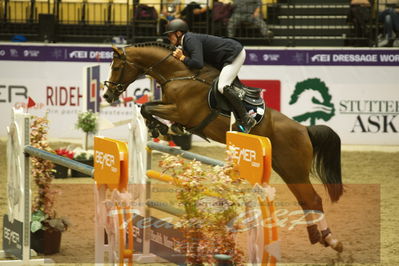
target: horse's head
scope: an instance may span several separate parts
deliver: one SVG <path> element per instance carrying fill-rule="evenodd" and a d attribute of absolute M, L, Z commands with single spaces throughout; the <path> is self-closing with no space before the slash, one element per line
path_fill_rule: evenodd
<path fill-rule="evenodd" d="M 104 82 L 104 85 L 107 89 L 103 96 L 108 103 L 112 103 L 116 101 L 122 93 L 126 90 L 130 83 L 137 79 L 138 76 L 144 71 L 132 62 L 128 61 L 124 50 L 113 47 L 112 48 L 114 51 L 113 59 L 108 80 Z"/>

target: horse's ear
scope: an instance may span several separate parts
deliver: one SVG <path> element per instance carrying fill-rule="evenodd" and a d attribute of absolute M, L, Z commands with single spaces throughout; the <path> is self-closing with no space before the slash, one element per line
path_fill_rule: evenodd
<path fill-rule="evenodd" d="M 121 51 L 115 46 L 112 46 L 112 48 L 115 54 L 118 54 L 120 56 L 121 55 Z"/>

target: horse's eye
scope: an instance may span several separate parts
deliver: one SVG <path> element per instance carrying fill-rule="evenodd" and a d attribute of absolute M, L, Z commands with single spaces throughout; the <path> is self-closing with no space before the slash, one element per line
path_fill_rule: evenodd
<path fill-rule="evenodd" d="M 115 67 L 111 69 L 114 71 L 119 71 L 119 67 Z"/>

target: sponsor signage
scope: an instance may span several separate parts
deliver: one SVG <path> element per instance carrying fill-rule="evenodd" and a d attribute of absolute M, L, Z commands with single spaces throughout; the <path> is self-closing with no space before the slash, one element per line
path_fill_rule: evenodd
<path fill-rule="evenodd" d="M 252 184 L 257 184 L 267 183 L 270 176 L 271 162 L 271 146 L 269 138 L 237 132 L 227 132 L 226 137 L 226 144 L 231 153 L 232 158 L 238 168 L 241 178 L 248 180 Z"/>
<path fill-rule="evenodd" d="M 363 81 L 357 87 L 353 87 L 348 91 L 348 87 L 336 83 L 326 76 L 322 78 L 308 78 L 303 80 L 299 80 L 287 90 L 288 94 L 285 103 L 286 108 L 284 108 L 291 118 L 305 125 L 327 124 L 335 130 L 341 138 L 344 144 L 376 144 L 399 145 L 399 95 L 394 87 L 381 82 L 372 81 L 374 76 L 365 77 Z M 312 73 L 322 77 L 322 73 Z M 379 86 L 379 90 L 375 89 Z"/>
<path fill-rule="evenodd" d="M 184 238 L 183 233 L 179 230 L 175 229 L 173 224 L 167 222 L 151 216 L 151 230 L 150 249 L 150 253 L 156 254 L 158 256 L 178 265 L 184 265 L 186 257 L 185 254 L 178 251 L 183 248 Z"/>
<path fill-rule="evenodd" d="M 104 103 L 102 96 L 105 90 L 100 83 L 107 79 L 110 66 L 109 62 L 105 63 L 98 63 L 95 67 L 92 63 L 80 62 L 74 62 L 70 63 L 62 62 L 10 61 L 0 61 L 0 66 L 2 70 L 0 74 L 0 109 L 4 119 L 0 120 L 0 136 L 6 136 L 6 126 L 11 122 L 11 107 L 20 107 L 26 110 L 29 96 L 37 103 L 34 107 L 29 108 L 29 113 L 43 117 L 47 111 L 50 123 L 49 138 L 79 138 L 83 137 L 82 131 L 75 128 L 78 113 L 85 110 L 86 99 L 89 106 L 94 109 L 98 110 L 98 103 Z M 100 123 L 103 119 L 114 122 L 131 119 L 133 102 L 121 103 L 114 106 L 100 109 Z M 145 94 L 150 94 L 152 82 L 149 78 L 142 78 L 131 84 L 121 97 L 131 97 L 138 98 Z M 118 127 L 105 129 L 100 128 L 99 135 L 104 135 L 118 139 L 126 139 L 128 129 L 126 125 Z M 86 85 L 88 89 L 86 95 Z"/>
<path fill-rule="evenodd" d="M 144 217 L 134 213 L 133 216 L 133 243 L 134 251 L 138 253 L 142 253 L 143 252 L 144 234 L 144 228 L 150 227 L 150 225 L 145 223 L 145 221 Z"/>
<path fill-rule="evenodd" d="M 9 221 L 8 215 L 4 215 L 3 218 L 3 248 L 6 253 L 11 254 L 18 258 L 22 260 L 23 244 L 23 224 L 22 222 L 15 219 L 13 219 L 13 223 Z"/>
<path fill-rule="evenodd" d="M 126 186 L 128 177 L 127 174 L 128 151 L 127 144 L 124 142 L 116 140 L 103 137 L 99 137 L 95 136 L 94 139 L 94 178 L 97 184 L 103 184 L 107 185 L 111 189 L 122 188 Z"/>
<path fill-rule="evenodd" d="M 378 99 L 372 100 L 365 99 L 361 100 L 353 99 L 341 99 L 339 102 L 338 112 L 343 116 L 350 116 L 353 122 L 349 128 L 351 133 L 369 133 L 373 134 L 382 133 L 396 133 L 399 138 L 399 98 L 394 100 L 389 99 L 377 100 Z"/>
<path fill-rule="evenodd" d="M 247 49 L 247 57 L 245 63 L 247 65 L 343 65 L 395 66 L 399 65 L 399 49 L 298 49 Z M 81 46 L 35 45 L 10 45 L 0 45 L 0 60 L 48 61 L 90 62 L 108 62 L 112 61 L 113 53 L 111 46 L 98 47 Z"/>
<path fill-rule="evenodd" d="M 100 112 L 100 108 L 101 96 L 99 92 L 100 90 L 100 65 L 96 65 L 94 66 L 88 67 L 84 69 L 83 74 L 83 79 L 84 79 L 83 83 L 86 88 L 88 88 L 86 95 L 86 99 L 84 99 L 85 106 L 84 106 L 83 110 L 87 110 L 88 111 L 90 110 L 96 113 Z"/>
<path fill-rule="evenodd" d="M 397 105 L 399 98 L 397 87 L 399 83 L 398 66 L 399 49 L 247 49 L 247 59 L 239 74 L 240 79 L 247 85 L 263 89 L 262 93 L 268 107 L 275 109 L 305 125 L 318 124 L 327 124 L 337 131 L 344 144 L 378 144 L 399 145 L 398 131 L 399 127 Z M 111 58 L 105 52 L 112 52 L 111 47 L 65 46 L 49 44 L 43 45 L 21 44 L 0 45 L 0 110 L 4 118 L 0 122 L 0 136 L 6 136 L 6 127 L 10 121 L 12 107 L 25 107 L 30 96 L 37 104 L 28 110 L 30 114 L 43 116 L 47 110 L 50 122 L 49 137 L 66 138 L 80 138 L 84 136 L 74 125 L 77 119 L 77 114 L 84 109 L 86 85 L 92 89 L 88 96 L 92 100 L 101 96 L 105 89 L 101 88 L 98 94 L 93 91 L 108 77 Z M 155 99 L 159 99 L 160 95 L 159 85 L 154 85 L 150 79 L 141 79 L 134 82 L 121 97 L 138 97 L 144 94 L 153 94 Z M 122 103 L 115 107 L 101 108 L 99 117 L 114 122 L 130 119 L 132 103 Z M 100 130 L 97 134 L 119 139 L 127 139 L 127 126 Z M 81 75 L 83 70 L 93 65 L 93 61 L 100 66 L 99 73 L 94 68 L 90 74 Z M 154 86 L 157 90 L 151 91 Z"/>
<path fill-rule="evenodd" d="M 0 45 L 0 60 L 12 60 L 35 61 L 59 61 L 82 62 L 111 62 L 113 57 L 113 52 L 111 46 L 107 47 L 70 46 L 46 45 L 41 46 L 31 45 Z"/>
<path fill-rule="evenodd" d="M 351 66 L 355 65 L 368 66 L 399 66 L 399 49 L 350 49 L 346 50 L 342 49 L 326 50 L 303 50 L 297 49 L 293 50 L 283 49 L 276 50 L 270 49 L 261 49 L 257 50 L 253 49 L 247 49 L 247 57 L 245 63 L 247 65 L 312 65 Z"/>

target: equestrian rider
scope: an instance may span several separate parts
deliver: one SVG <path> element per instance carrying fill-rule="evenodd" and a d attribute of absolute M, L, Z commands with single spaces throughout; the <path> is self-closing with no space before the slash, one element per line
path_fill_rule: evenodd
<path fill-rule="evenodd" d="M 165 33 L 172 44 L 183 48 L 178 48 L 173 52 L 173 56 L 181 61 L 190 68 L 195 69 L 201 69 L 205 62 L 221 71 L 220 72 L 218 87 L 219 92 L 223 94 L 232 107 L 238 123 L 239 128 L 247 134 L 256 123 L 256 120 L 248 114 L 241 100 L 237 91 L 233 88 L 232 84 L 245 60 L 246 54 L 245 50 L 240 43 L 233 39 L 189 32 L 188 26 L 186 22 L 180 19 L 174 19 L 167 24 Z"/>

